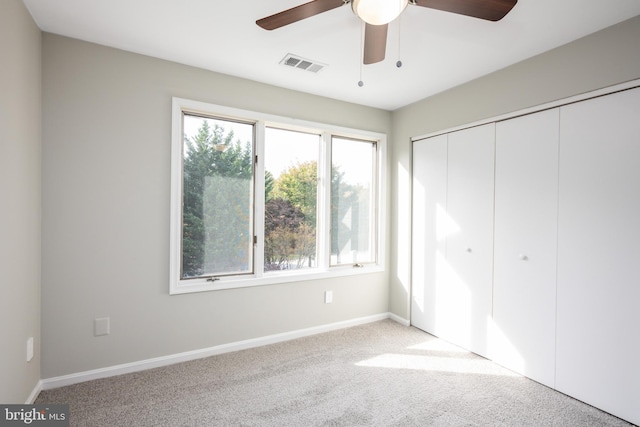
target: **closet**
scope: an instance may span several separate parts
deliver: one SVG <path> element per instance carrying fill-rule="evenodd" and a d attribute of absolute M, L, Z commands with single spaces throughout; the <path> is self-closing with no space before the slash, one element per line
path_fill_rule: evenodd
<path fill-rule="evenodd" d="M 631 422 L 640 425 L 640 331 L 640 267 L 640 116 L 640 88 L 637 84 L 568 100 L 463 129 L 418 139 L 413 141 L 412 252 L 411 322 L 415 326 L 494 361 L 535 380 Z"/>

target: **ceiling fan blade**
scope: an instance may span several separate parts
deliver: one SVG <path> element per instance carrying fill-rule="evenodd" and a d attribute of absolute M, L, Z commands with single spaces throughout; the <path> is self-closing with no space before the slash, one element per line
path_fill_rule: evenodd
<path fill-rule="evenodd" d="M 315 0 L 309 2 L 267 17 L 257 20 L 255 24 L 267 30 L 273 30 L 310 17 L 336 8 L 345 4 L 344 0 Z"/>
<path fill-rule="evenodd" d="M 498 21 L 503 18 L 506 14 L 510 12 L 517 2 L 517 0 L 415 0 L 415 5 L 440 10 L 468 16 L 491 21 Z"/>
<path fill-rule="evenodd" d="M 363 64 L 373 64 L 384 60 L 385 56 L 387 36 L 388 24 L 380 25 L 376 25 L 366 24 L 365 29 Z"/>

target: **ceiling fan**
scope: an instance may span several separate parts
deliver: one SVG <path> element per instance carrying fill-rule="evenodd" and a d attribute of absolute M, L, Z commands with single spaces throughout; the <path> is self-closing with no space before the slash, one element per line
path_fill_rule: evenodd
<path fill-rule="evenodd" d="M 351 2 L 352 11 L 365 23 L 365 31 L 363 57 L 363 64 L 372 64 L 384 60 L 385 56 L 388 24 L 400 15 L 409 4 L 468 16 L 491 21 L 497 21 L 503 18 L 516 4 L 518 0 L 314 0 L 255 21 L 257 25 L 267 30 L 273 30 L 336 8 Z"/>

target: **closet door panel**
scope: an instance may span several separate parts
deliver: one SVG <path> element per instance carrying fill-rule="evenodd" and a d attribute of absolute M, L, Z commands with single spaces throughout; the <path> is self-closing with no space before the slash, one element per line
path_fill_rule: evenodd
<path fill-rule="evenodd" d="M 562 107 L 561 119 L 559 240 L 558 244 L 557 389 L 636 424 L 640 424 L 640 313 L 640 89 L 634 89 Z"/>
<path fill-rule="evenodd" d="M 438 291 L 437 308 L 437 318 L 441 326 L 441 336 L 456 344 L 481 355 L 487 356 L 488 338 L 488 327 L 491 315 L 493 267 L 493 210 L 495 123 L 449 133 L 448 144 L 447 212 L 450 223 L 454 225 L 447 237 L 446 265 L 448 276 Z"/>
<path fill-rule="evenodd" d="M 557 218 L 558 180 L 558 140 L 559 112 L 557 108 L 497 123 L 496 128 L 495 235 L 494 268 L 493 325 L 491 343 L 492 358 L 497 362 L 548 386 L 554 386 L 555 352 Z"/>
<path fill-rule="evenodd" d="M 414 142 L 413 149 L 412 214 L 412 277 L 411 324 L 432 334 L 437 334 L 435 318 L 436 307 L 435 303 L 437 283 L 441 279 L 441 273 L 446 251 L 445 241 L 447 224 L 445 223 L 446 209 L 447 145 L 447 134 Z"/>

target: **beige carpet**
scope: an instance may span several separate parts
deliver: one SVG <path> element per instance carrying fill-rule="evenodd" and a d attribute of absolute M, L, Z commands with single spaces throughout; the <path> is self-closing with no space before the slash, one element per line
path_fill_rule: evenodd
<path fill-rule="evenodd" d="M 42 392 L 35 403 L 69 403 L 72 426 L 436 426 L 629 426 L 626 422 L 509 371 L 479 356 L 463 351 L 419 330 L 388 320 L 296 340 L 136 373 L 98 380 Z"/>

